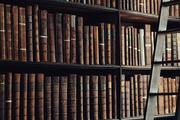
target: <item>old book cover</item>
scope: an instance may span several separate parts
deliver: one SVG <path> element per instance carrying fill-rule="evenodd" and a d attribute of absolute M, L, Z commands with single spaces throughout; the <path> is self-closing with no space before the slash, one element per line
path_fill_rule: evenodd
<path fill-rule="evenodd" d="M 145 27 L 145 41 L 144 39 L 145 43 L 145 57 L 146 63 L 144 64 L 148 65 L 151 65 L 152 54 L 151 51 L 152 48 L 151 43 L 151 25 L 146 24 Z"/>
<path fill-rule="evenodd" d="M 78 63 L 80 64 L 84 64 L 84 53 L 83 38 L 83 18 L 81 17 L 77 17 L 77 35 L 78 51 Z M 83 112 L 83 76 L 78 76 L 77 81 L 77 109 L 79 112 L 77 114 L 78 119 L 80 120 L 84 119 Z"/>
<path fill-rule="evenodd" d="M 155 14 L 155 9 L 154 11 L 155 7 L 155 0 L 151 0 L 149 1 L 150 3 L 150 14 Z"/>
<path fill-rule="evenodd" d="M 84 113 L 83 111 L 84 115 L 84 119 L 89 120 L 90 120 L 90 76 L 84 76 L 83 88 L 83 92 L 84 102 L 83 101 L 84 107 L 84 111 L 83 109 Z M 90 26 L 84 26 L 84 64 L 85 64 L 89 65 L 90 63 Z"/>
<path fill-rule="evenodd" d="M 172 34 L 167 34 L 166 45 L 166 59 L 167 61 L 171 61 L 171 57 L 172 58 L 171 56 L 172 52 L 171 46 L 172 44 L 171 40 L 172 42 L 171 35 Z M 172 64 L 167 64 L 170 65 Z"/>
<path fill-rule="evenodd" d="M 126 117 L 130 117 L 130 111 L 131 113 L 130 108 L 130 83 L 129 79 L 126 78 L 125 85 L 126 89 L 125 87 L 125 101 L 126 99 L 125 104 L 125 112 L 126 110 L 125 115 Z"/>
<path fill-rule="evenodd" d="M 20 60 L 25 62 L 26 60 L 27 62 L 26 45 L 26 23 L 25 12 L 25 8 L 23 7 L 19 7 L 19 33 L 20 33 L 19 36 L 19 58 Z M 20 85 L 21 83 L 20 88 L 21 89 L 20 96 L 21 105 L 20 108 L 20 119 L 22 119 L 26 120 L 27 118 L 27 83 L 28 79 L 26 78 L 28 78 L 27 74 L 21 74 L 21 80 Z"/>
<path fill-rule="evenodd" d="M 172 43 L 171 50 L 172 48 L 171 56 L 171 60 L 177 60 L 177 51 L 178 53 L 177 48 L 177 44 L 178 38 L 177 40 L 178 35 L 177 37 L 178 33 L 172 33 L 171 35 L 172 39 L 171 37 L 172 40 L 171 45 Z M 177 66 L 177 63 L 175 62 L 170 65 Z"/>
<path fill-rule="evenodd" d="M 120 64 L 125 65 L 125 26 L 121 26 L 121 52 L 122 50 L 121 54 L 122 52 L 121 57 L 122 63 Z"/>
<path fill-rule="evenodd" d="M 135 101 L 134 105 L 135 103 L 134 107 L 135 111 L 135 116 L 139 116 L 139 108 L 138 110 L 139 106 L 139 102 L 138 95 L 139 97 L 138 88 L 138 75 L 135 75 L 134 78 L 134 103 Z"/>
<path fill-rule="evenodd" d="M 126 34 L 125 41 L 125 63 L 126 65 L 130 65 L 129 62 L 130 64 L 129 57 L 129 38 L 128 31 L 128 27 L 126 27 L 125 30 L 125 36 Z"/>
<path fill-rule="evenodd" d="M 139 111 L 139 115 L 143 115 L 144 108 L 143 107 L 143 79 L 142 75 L 138 75 L 138 78 L 137 78 L 139 82 L 138 83 L 138 92 L 139 106 L 138 107 Z"/>
<path fill-rule="evenodd" d="M 99 119 L 107 119 L 106 106 L 106 77 L 104 76 L 100 76 L 99 79 Z M 100 33 L 99 38 L 99 61 L 101 65 L 105 65 L 105 33 L 104 28 L 105 30 L 105 24 L 103 23 L 101 23 L 99 27 L 99 35 Z"/>
<path fill-rule="evenodd" d="M 121 104 L 122 108 L 121 109 L 122 118 L 125 118 L 125 105 L 126 107 L 125 100 L 126 102 L 125 95 L 125 87 L 126 89 L 125 82 L 125 75 L 122 75 L 121 78 L 121 101 L 122 99 Z"/>
<path fill-rule="evenodd" d="M 27 6 L 26 9 L 26 24 L 27 28 L 26 26 L 27 40 L 27 61 L 29 61 L 33 62 L 34 59 L 33 58 L 33 32 L 32 25 L 33 27 L 32 12 L 32 6 Z M 28 92 L 27 96 L 28 100 L 27 107 L 27 117 L 33 120 L 35 119 L 35 74 L 29 74 L 28 77 L 28 89 L 27 93 Z"/>
<path fill-rule="evenodd" d="M 5 34 L 5 38 L 6 38 L 5 42 L 6 46 L 5 45 L 6 50 L 5 48 L 6 56 L 6 60 L 12 60 L 12 38 L 11 23 L 12 25 L 11 18 L 11 5 L 6 4 L 5 7 L 5 31 L 6 29 Z M 6 116 L 5 117 L 7 120 L 10 119 L 8 120 L 12 119 L 12 73 L 6 73 L 5 76 L 5 106 L 6 110 L 5 108 L 6 111 L 5 112 Z"/>
<path fill-rule="evenodd" d="M 139 41 L 140 49 L 140 53 L 141 65 L 144 66 L 145 64 L 145 49 L 144 36 L 144 29 L 139 29 Z"/>
<path fill-rule="evenodd" d="M 134 65 L 137 66 L 138 64 L 138 37 L 137 28 L 134 28 Z"/>
<path fill-rule="evenodd" d="M 146 11 L 148 14 L 152 14 L 150 12 L 150 2 L 153 0 L 146 0 Z"/>
<path fill-rule="evenodd" d="M 128 53 L 129 61 L 129 65 L 132 65 L 133 61 L 132 47 L 132 43 L 133 45 L 132 40 L 132 34 L 131 27 L 126 28 L 128 29 Z"/>

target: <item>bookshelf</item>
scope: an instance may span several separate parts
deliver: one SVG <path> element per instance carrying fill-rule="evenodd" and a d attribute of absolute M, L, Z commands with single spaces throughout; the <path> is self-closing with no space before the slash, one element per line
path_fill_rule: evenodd
<path fill-rule="evenodd" d="M 83 110 L 88 113 L 89 111 L 82 108 L 84 100 L 81 99 L 85 96 L 89 99 L 86 93 L 82 94 L 82 89 L 92 89 L 95 90 L 95 88 L 90 88 L 87 85 L 87 88 L 83 88 L 83 79 L 88 79 L 97 84 L 95 79 L 103 80 L 100 76 L 109 76 L 108 80 L 112 83 L 108 83 L 113 86 L 113 91 L 111 86 L 110 86 L 111 92 L 108 97 L 113 97 L 109 102 L 112 106 L 109 105 L 110 113 L 112 113 L 106 117 L 114 119 L 120 118 L 120 79 L 121 75 L 120 54 L 120 36 L 119 31 L 120 21 L 118 5 L 119 5 L 117 0 L 117 8 L 110 8 L 97 5 L 88 5 L 79 3 L 67 2 L 59 0 L 27 0 L 17 1 L 7 0 L 0 1 L 0 2 L 0 3 L 15 6 L 21 7 L 21 10 L 18 11 L 23 14 L 23 8 L 32 9 L 28 7 L 33 5 L 33 15 L 34 19 L 33 24 L 35 23 L 34 28 L 40 28 L 38 29 L 46 28 L 52 30 L 54 23 L 48 21 L 53 21 L 53 12 L 57 13 L 70 14 L 80 16 L 84 18 L 83 23 L 79 17 L 79 21 L 76 22 L 77 26 L 77 31 L 73 34 L 78 34 L 78 39 L 83 40 L 84 35 L 77 33 L 83 31 L 79 28 L 83 25 L 94 25 L 99 26 L 100 23 L 110 23 L 114 24 L 114 31 L 113 35 L 115 41 L 114 46 L 114 54 L 117 53 L 113 59 L 112 63 L 106 64 L 99 64 L 98 57 L 98 53 L 95 53 L 95 58 L 96 60 L 89 64 L 85 61 L 86 65 L 82 59 L 84 54 L 82 54 L 82 47 L 78 52 L 79 59 L 73 63 L 69 62 L 69 56 L 65 56 L 65 60 L 64 63 L 56 63 L 53 56 L 55 51 L 53 47 L 54 45 L 53 41 L 49 41 L 50 47 L 47 49 L 50 49 L 50 57 L 46 57 L 48 51 L 43 51 L 42 55 L 40 59 L 36 53 L 34 58 L 31 53 L 29 59 L 22 61 L 17 59 L 15 60 L 0 60 L 0 70 L 1 74 L 10 72 L 16 75 L 15 79 L 17 79 L 14 83 L 17 84 L 15 87 L 11 88 L 11 83 L 8 84 L 8 89 L 15 89 L 19 91 L 18 85 L 24 84 L 25 89 L 21 96 L 24 96 L 20 99 L 24 102 L 21 107 L 18 105 L 20 97 L 18 92 L 15 93 L 15 101 L 17 109 L 12 116 L 10 114 L 5 116 L 1 115 L 2 119 L 6 118 L 11 119 L 13 115 L 17 119 L 21 117 L 25 119 L 26 115 L 35 116 L 39 119 L 43 119 L 44 117 L 51 118 L 51 114 L 58 119 L 58 114 L 62 114 L 63 118 L 69 117 L 69 119 L 76 117 L 79 119 L 83 119 Z M 96 99 L 104 101 L 100 98 L 95 97 L 99 94 L 96 90 L 88 94 L 96 95 L 94 97 L 95 99 L 91 98 L 93 102 L 93 107 L 94 114 L 92 111 L 91 119 L 98 119 L 97 115 L 98 116 L 105 117 L 96 111 L 98 105 Z M 25 90 L 28 90 L 28 87 L 33 87 L 30 89 L 37 89 L 39 90 L 35 93 L 31 91 L 29 99 L 26 95 Z M 39 34 L 42 41 L 47 39 L 47 31 L 42 30 Z M 30 99 L 30 104 L 33 104 L 32 107 L 28 105 L 27 107 L 31 107 L 29 111 L 27 108 L 23 111 L 22 106 L 27 104 L 25 103 Z M 35 38 L 33 39 L 37 40 L 37 30 L 35 29 L 34 37 L 28 33 L 28 39 Z M 60 101 L 62 105 L 59 111 L 59 110 L 56 104 L 58 100 L 57 96 L 62 97 Z M 50 31 L 48 39 L 53 40 L 54 35 L 52 33 L 55 31 Z M 69 43 L 64 43 L 67 48 L 63 50 L 66 52 L 64 54 L 68 55 L 68 47 Z M 37 20 L 38 16 L 42 22 L 42 26 L 37 25 Z M 71 99 L 72 103 L 67 104 L 66 98 L 68 93 L 68 99 Z M 66 35 L 75 36 L 68 33 L 63 36 L 65 39 L 71 37 Z M 74 98 L 76 90 L 78 95 L 77 101 L 75 101 Z M 23 40 L 24 35 L 24 31 L 23 34 L 19 33 L 21 40 Z M 5 98 L 0 102 L 1 106 L 4 106 Z M 57 87 L 58 84 L 64 84 L 64 87 L 60 88 Z M 65 23 L 64 28 L 69 30 L 67 22 Z M 25 27 L 24 24 L 20 27 L 21 33 Z M 74 88 L 75 81 L 80 84 L 76 85 L 79 89 Z M 69 80 L 71 80 L 69 84 L 65 83 L 68 79 L 67 75 L 69 75 Z M 32 16 L 31 9 L 27 14 L 30 14 L 30 20 Z M 18 79 L 22 74 L 24 81 Z M 66 88 L 73 91 L 72 92 L 65 90 L 66 91 L 61 90 Z M 71 105 L 73 108 L 69 108 L 63 104 Z M 62 92 L 61 96 L 58 95 L 58 89 Z M 93 33 L 97 34 L 99 32 L 94 29 Z M 40 99 L 34 101 L 34 96 Z M 31 81 L 27 81 L 27 74 L 30 77 L 28 77 Z M 103 91 L 104 87 L 105 86 L 101 85 L 100 87 Z M 24 15 L 20 22 L 24 22 Z M 91 77 L 87 75 L 96 75 L 94 79 L 93 79 L 94 76 Z M 28 25 L 30 25 L 33 23 L 29 20 Z M 57 113 L 55 112 L 67 111 L 63 113 Z M 36 108 L 37 109 L 36 113 L 32 110 Z M 1 109 L 1 114 L 6 112 Z M 73 106 L 77 102 L 77 108 Z M 45 107 L 43 107 L 43 98 L 44 100 Z M 42 45 L 43 50 L 47 48 Z M 51 107 L 51 101 L 54 100 L 54 101 Z M 11 112 L 11 107 L 7 109 Z M 48 114 L 43 115 L 43 111 Z M 9 90 L 8 95 L 12 94 Z M 40 13 L 36 13 L 39 9 Z M 74 25 L 73 21 L 70 25 Z M 39 49 L 36 45 L 35 49 Z M 98 64 L 94 66 L 94 62 Z M 56 77 L 60 75 L 64 77 Z M 39 81 L 35 81 L 35 79 L 39 79 Z M 60 83 L 56 82 L 60 79 Z M 24 117 L 20 115 L 24 113 Z M 41 87 L 44 83 L 44 88 Z M 101 109 L 107 109 L 105 108 L 98 108 Z M 30 30 L 33 28 L 27 28 Z M 113 78 L 110 78 L 112 74 Z M 45 77 L 45 83 L 43 80 Z M 27 85 L 27 82 L 31 84 Z M 31 103 L 35 101 L 35 104 Z M 69 116 L 66 116 L 68 112 Z M 47 25 L 46 21 L 49 22 Z M 47 16 L 47 11 L 49 12 Z M 6 95 L 1 95 L 4 97 Z M 113 83 L 110 81 L 113 80 Z M 90 103 L 87 105 L 90 106 Z M 72 33 L 75 31 L 71 31 Z M 48 90 L 52 90 L 52 92 Z M 31 113 L 26 112 L 28 111 Z"/>

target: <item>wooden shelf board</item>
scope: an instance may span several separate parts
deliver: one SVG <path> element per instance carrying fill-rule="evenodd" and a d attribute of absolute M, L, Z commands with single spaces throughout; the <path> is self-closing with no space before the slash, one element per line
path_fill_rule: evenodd
<path fill-rule="evenodd" d="M 120 67 L 115 65 L 91 65 L 73 64 L 64 64 L 56 63 L 38 62 L 30 62 L 12 61 L 8 61 L 0 60 L 0 72 L 3 73 L 11 72 L 16 73 L 44 73 L 50 75 L 62 75 L 73 74 L 90 75 L 99 75 L 112 74 L 116 74 L 116 75 L 120 73 Z"/>
<path fill-rule="evenodd" d="M 120 10 L 120 16 L 123 24 L 124 23 L 137 23 L 134 25 L 142 25 L 143 22 L 145 24 L 150 24 L 156 26 L 158 22 L 158 15 L 156 15 L 144 13 L 139 12 L 135 11 L 124 10 Z M 169 26 L 173 25 L 174 24 L 178 24 L 176 23 L 180 24 L 180 18 L 173 17 L 169 17 L 169 21 L 168 22 Z M 140 22 L 141 24 L 139 24 Z"/>
<path fill-rule="evenodd" d="M 150 75 L 151 73 L 151 66 L 121 66 L 122 68 L 122 74 L 124 74 L 130 76 L 137 74 Z M 171 66 L 173 67 L 166 66 L 168 67 L 162 67 L 161 71 L 161 75 L 164 76 L 180 76 L 180 67 Z"/>

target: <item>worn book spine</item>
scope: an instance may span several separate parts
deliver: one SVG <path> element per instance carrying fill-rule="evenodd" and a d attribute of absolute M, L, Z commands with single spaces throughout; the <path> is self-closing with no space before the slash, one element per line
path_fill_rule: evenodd
<path fill-rule="evenodd" d="M 138 75 L 135 75 L 134 78 L 134 93 L 135 97 L 134 95 L 135 99 L 134 97 L 135 103 L 135 116 L 139 116 L 139 108 L 138 110 L 139 106 L 139 102 L 138 95 L 139 97 L 138 86 Z"/>
<path fill-rule="evenodd" d="M 129 79 L 126 78 L 125 87 L 126 87 L 125 90 L 125 101 L 126 99 L 125 104 L 126 104 L 125 109 L 126 113 L 125 111 L 125 117 L 130 117 L 130 83 Z"/>
<path fill-rule="evenodd" d="M 13 52 L 12 54 L 13 60 L 19 60 L 19 34 L 18 29 L 19 31 L 18 18 L 18 8 L 17 6 L 13 6 L 12 9 L 13 13 L 12 11 L 12 36 L 13 40 L 12 38 L 13 44 Z M 20 110 L 20 74 L 13 74 L 12 89 L 13 89 L 12 102 L 12 114 L 13 112 L 12 117 L 15 119 L 21 119 L 19 118 Z"/>
<path fill-rule="evenodd" d="M 25 62 L 26 60 L 27 62 L 27 56 L 26 51 L 27 53 L 26 46 L 26 23 L 25 12 L 25 8 L 23 7 L 19 7 L 19 16 L 20 14 L 19 19 L 19 58 L 20 60 Z M 28 78 L 27 74 L 21 74 L 21 80 L 20 85 L 21 83 L 20 88 L 21 90 L 20 95 L 20 99 L 22 102 L 21 101 L 20 112 L 20 119 L 24 119 L 25 120 L 27 119 L 27 84 Z"/>
<path fill-rule="evenodd" d="M 152 52 L 151 48 L 152 50 L 151 41 L 151 25 L 147 25 L 146 23 L 145 28 L 145 52 L 146 50 L 145 55 L 146 65 L 151 65 L 151 60 L 152 56 L 150 55 L 152 55 L 151 50 Z"/>
<path fill-rule="evenodd" d="M 130 82 L 129 80 L 130 84 L 129 88 L 130 87 L 129 89 L 131 91 L 129 92 L 130 96 L 130 116 L 133 117 L 134 115 L 134 110 L 135 112 L 134 107 L 134 81 L 133 77 L 130 77 Z"/>
<path fill-rule="evenodd" d="M 90 76 L 84 76 L 83 88 L 84 90 L 83 94 L 84 98 L 84 103 L 83 101 L 84 105 L 84 119 L 86 120 L 90 120 Z M 84 26 L 84 63 L 88 65 L 90 64 L 90 26 Z"/>
<path fill-rule="evenodd" d="M 138 37 L 137 28 L 134 28 L 134 65 L 137 66 L 138 64 Z"/>
<path fill-rule="evenodd" d="M 77 91 L 76 87 L 77 83 L 77 76 L 75 74 L 71 74 L 69 77 L 68 86 L 68 117 L 69 117 L 68 119 L 76 120 L 77 118 L 77 109 L 76 111 L 77 102 L 76 97 Z M 70 49 L 71 47 L 70 54 L 70 60 L 71 64 L 76 64 L 77 60 L 76 59 L 76 47 L 77 49 L 76 44 L 76 17 L 75 15 L 71 15 L 70 20 L 70 46 L 71 44 Z"/>
<path fill-rule="evenodd" d="M 6 54 L 6 60 L 12 60 L 12 38 L 11 23 L 12 25 L 11 20 L 11 5 L 6 4 L 5 7 L 5 31 L 6 29 L 5 36 L 5 40 L 6 38 L 5 42 L 6 46 L 5 45 L 6 50 L 5 48 Z M 12 73 L 6 73 L 5 76 L 5 109 L 6 119 L 8 120 L 12 119 Z"/>
<path fill-rule="evenodd" d="M 45 39 L 46 41 L 47 37 L 46 39 L 47 34 L 43 31 L 46 31 L 46 27 L 47 27 L 44 23 L 43 21 L 42 23 L 43 19 L 43 16 L 45 20 L 46 16 L 46 12 L 45 14 L 44 12 L 39 10 L 39 6 L 38 5 L 34 5 L 33 8 L 33 23 L 34 21 L 33 28 L 34 32 L 33 30 L 34 37 L 33 35 L 34 42 L 33 40 L 34 44 L 33 43 L 34 47 L 34 61 L 36 62 L 40 62 L 41 58 L 39 57 L 41 56 L 40 54 L 40 41 L 44 40 Z M 42 74 L 36 74 L 35 87 L 35 111 L 36 111 L 35 113 L 36 119 L 43 120 L 44 118 L 44 75 Z M 39 26 L 39 21 L 41 21 L 41 23 L 40 25 L 42 26 Z M 41 54 L 45 54 L 42 52 Z M 40 33 L 39 31 L 40 28 Z M 40 12 L 40 16 L 39 14 Z"/>
<path fill-rule="evenodd" d="M 126 26 L 125 31 L 125 65 L 129 65 L 129 56 L 128 51 L 129 53 L 129 43 L 128 40 L 129 42 L 128 38 L 129 40 L 128 29 Z"/>
<path fill-rule="evenodd" d="M 33 60 L 33 31 L 32 27 L 33 25 L 32 21 L 33 23 L 32 16 L 32 6 L 27 6 L 26 9 L 26 30 L 27 36 L 26 34 L 27 44 L 27 61 L 33 62 L 34 58 Z M 27 82 L 28 86 L 28 94 L 27 99 L 28 97 L 27 110 L 27 117 L 32 120 L 35 120 L 35 74 L 29 74 L 28 77 L 28 84 Z"/>
<path fill-rule="evenodd" d="M 140 56 L 141 60 L 141 65 L 144 66 L 145 64 L 145 54 L 144 41 L 144 29 L 140 29 L 139 32 L 140 36 L 139 36 L 140 50 L 140 55 L 141 57 Z"/>
<path fill-rule="evenodd" d="M 122 54 L 121 55 L 122 63 L 120 64 L 125 65 L 125 26 L 122 26 L 121 29 L 121 48 Z"/>
<path fill-rule="evenodd" d="M 106 106 L 106 77 L 104 76 L 100 76 L 99 79 L 99 97 L 98 95 L 99 99 L 99 119 L 107 119 Z M 105 30 L 105 24 L 103 23 L 101 23 L 99 27 L 99 31 L 100 35 L 99 36 L 99 60 L 101 61 L 99 61 L 101 65 L 105 65 L 105 42 L 104 37 L 105 39 L 105 33 L 104 28 Z"/>
<path fill-rule="evenodd" d="M 79 55 L 78 59 L 78 63 L 80 64 L 84 64 L 84 53 L 83 48 L 84 50 L 83 41 L 83 18 L 81 17 L 77 17 L 77 35 L 78 51 L 78 55 Z M 84 109 L 83 104 L 83 76 L 78 76 L 77 85 L 77 108 L 78 106 L 77 110 L 80 112 L 77 113 L 77 117 L 79 117 L 76 119 L 82 120 L 84 119 L 83 112 L 83 107 Z"/>
<path fill-rule="evenodd" d="M 133 64 L 133 60 L 132 57 L 133 59 L 132 48 L 132 43 L 133 45 L 132 40 L 132 34 L 131 27 L 128 27 L 128 37 L 129 35 L 128 40 L 128 53 L 129 61 L 129 65 L 133 66 L 131 65 L 133 65 L 132 62 Z"/>
<path fill-rule="evenodd" d="M 107 75 L 107 117 L 108 119 L 112 119 L 112 75 L 108 74 L 110 75 Z M 107 64 L 111 64 L 112 63 L 111 56 L 112 52 L 111 54 L 111 24 L 107 24 L 107 41 L 106 46 L 107 60 Z"/>
<path fill-rule="evenodd" d="M 121 101 L 122 110 L 121 108 L 122 111 L 121 112 L 122 118 L 125 118 L 125 108 L 126 104 L 125 103 L 125 87 L 126 89 L 125 82 L 125 75 L 122 75 L 121 78 L 121 97 L 122 103 Z"/>
<path fill-rule="evenodd" d="M 138 82 L 139 80 L 138 85 L 138 95 L 139 105 L 139 109 L 138 107 L 139 111 L 139 115 L 143 115 L 143 80 L 142 75 L 138 75 Z"/>

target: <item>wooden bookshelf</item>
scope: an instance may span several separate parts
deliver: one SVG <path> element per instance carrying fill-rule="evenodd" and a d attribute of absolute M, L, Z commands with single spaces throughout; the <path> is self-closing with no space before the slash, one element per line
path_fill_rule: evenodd
<path fill-rule="evenodd" d="M 156 29 L 157 24 L 158 26 L 158 15 L 156 15 L 144 13 L 139 12 L 135 11 L 124 10 L 120 10 L 120 15 L 122 22 L 122 24 L 128 24 L 139 27 L 143 27 L 145 23 L 146 24 L 151 24 L 155 31 Z M 172 28 L 180 24 L 180 18 L 173 17 L 169 17 L 168 28 Z"/>

